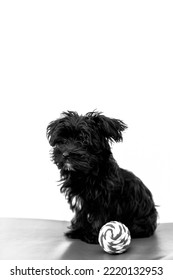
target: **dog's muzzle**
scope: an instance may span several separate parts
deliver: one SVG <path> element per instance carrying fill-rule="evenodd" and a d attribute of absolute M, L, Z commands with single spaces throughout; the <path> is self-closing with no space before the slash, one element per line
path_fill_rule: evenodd
<path fill-rule="evenodd" d="M 69 161 L 66 161 L 64 164 L 64 169 L 70 171 L 74 171 L 74 169 L 72 165 Z"/>
<path fill-rule="evenodd" d="M 69 171 L 74 171 L 74 169 L 71 162 L 70 162 L 69 158 L 69 154 L 66 150 L 65 153 L 64 151 L 62 155 L 64 164 L 63 167 L 63 169 Z"/>
<path fill-rule="evenodd" d="M 69 154 L 66 150 L 65 152 L 63 152 L 62 156 L 64 157 L 62 158 L 66 158 L 65 159 L 69 157 Z"/>

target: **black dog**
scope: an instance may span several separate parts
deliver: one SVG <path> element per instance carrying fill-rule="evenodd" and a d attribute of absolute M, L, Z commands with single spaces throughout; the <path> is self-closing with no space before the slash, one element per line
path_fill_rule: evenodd
<path fill-rule="evenodd" d="M 122 141 L 122 133 L 127 127 L 123 122 L 117 119 L 111 119 L 97 112 L 90 112 L 83 116 L 78 115 L 75 111 L 64 112 L 62 117 L 50 123 L 47 129 L 47 136 L 50 144 L 53 148 L 52 153 L 52 160 L 60 170 L 62 181 L 61 192 L 65 193 L 71 208 L 76 213 L 71 223 L 71 230 L 65 234 L 71 238 L 78 238 L 89 243 L 98 243 L 98 234 L 101 227 L 106 223 L 110 221 L 119 221 L 125 224 L 129 229 L 132 237 L 150 237 L 154 232 L 157 225 L 157 213 L 151 193 L 141 180 L 132 173 L 119 167 L 111 152 L 110 143 L 114 141 Z"/>

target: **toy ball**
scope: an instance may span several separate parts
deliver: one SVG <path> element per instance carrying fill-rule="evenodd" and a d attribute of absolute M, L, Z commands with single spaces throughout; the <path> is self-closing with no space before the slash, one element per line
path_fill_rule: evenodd
<path fill-rule="evenodd" d="M 106 252 L 110 254 L 118 254 L 122 253 L 126 251 L 130 245 L 131 241 L 131 237 L 129 229 L 123 224 L 119 222 L 115 221 L 113 221 L 106 223 L 100 230 L 98 240 L 100 245 L 103 249 Z"/>

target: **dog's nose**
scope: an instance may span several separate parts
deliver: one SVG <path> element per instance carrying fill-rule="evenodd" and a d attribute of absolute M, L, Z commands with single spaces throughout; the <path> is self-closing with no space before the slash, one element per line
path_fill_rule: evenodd
<path fill-rule="evenodd" d="M 64 158 L 68 158 L 69 157 L 69 153 L 66 151 L 67 152 L 63 152 L 63 154 L 62 154 Z"/>

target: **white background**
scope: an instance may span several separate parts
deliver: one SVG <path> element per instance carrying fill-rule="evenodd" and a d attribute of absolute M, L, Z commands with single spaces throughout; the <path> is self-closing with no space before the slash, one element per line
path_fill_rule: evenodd
<path fill-rule="evenodd" d="M 67 110 L 75 110 L 82 114 L 95 109 L 102 111 L 105 115 L 123 120 L 130 127 L 124 134 L 124 142 L 113 145 L 113 153 L 119 165 L 132 171 L 139 176 L 152 192 L 156 204 L 160 205 L 159 210 L 160 222 L 168 222 L 173 221 L 172 184 L 172 161 L 173 155 L 172 142 L 173 138 L 172 128 L 173 58 L 173 12 L 171 1 L 49 1 L 0 1 L 0 79 L 0 127 L 1 131 L 0 142 L 0 216 L 69 220 L 72 216 L 64 196 L 60 194 L 58 184 L 59 174 L 57 169 L 49 159 L 49 152 L 50 148 L 46 137 L 46 128 L 49 122 L 59 117 L 61 112 Z"/>

